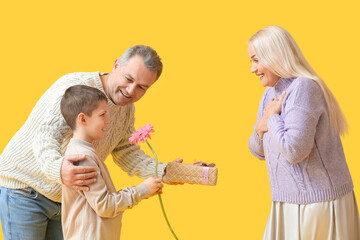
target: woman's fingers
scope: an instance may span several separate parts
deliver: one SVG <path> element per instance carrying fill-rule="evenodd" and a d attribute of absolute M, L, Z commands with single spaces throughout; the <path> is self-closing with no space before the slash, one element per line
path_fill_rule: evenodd
<path fill-rule="evenodd" d="M 286 93 L 287 92 L 283 91 L 280 97 L 279 102 L 283 103 L 282 102 L 283 100 L 286 94 Z"/>

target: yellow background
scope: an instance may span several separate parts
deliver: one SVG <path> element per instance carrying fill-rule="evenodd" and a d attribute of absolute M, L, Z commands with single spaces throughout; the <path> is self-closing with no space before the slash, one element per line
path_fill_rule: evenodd
<path fill-rule="evenodd" d="M 89 71 L 111 71 L 113 61 L 129 47 L 138 44 L 152 45 L 163 59 L 164 71 L 160 79 L 136 105 L 136 127 L 149 123 L 155 126 L 155 132 L 151 141 L 161 161 L 166 162 L 182 156 L 185 162 L 192 162 L 196 159 L 216 163 L 219 170 L 217 187 L 195 185 L 169 186 L 164 187 L 163 199 L 171 224 L 180 239 L 261 239 L 271 205 L 268 177 L 265 164 L 252 156 L 248 150 L 247 143 L 255 121 L 259 101 L 264 90 L 256 76 L 250 73 L 250 64 L 247 54 L 247 39 L 260 28 L 270 25 L 279 25 L 287 29 L 294 37 L 311 65 L 326 82 L 337 98 L 349 122 L 350 132 L 343 140 L 344 149 L 355 186 L 355 193 L 360 199 L 360 159 L 358 155 L 360 130 L 359 99 L 359 74 L 360 38 L 358 32 L 359 12 L 359 2 L 345 0 L 333 5 L 330 1 L 302 1 L 298 4 L 291 1 L 188 1 L 118 1 L 60 1 L 3 1 L 0 11 L 1 32 L 0 45 L 1 90 L 0 99 L 1 122 L 0 153 L 4 149 L 9 140 L 23 124 L 40 96 L 61 76 L 70 72 Z M 122 239 L 173 239 L 163 218 L 157 198 L 150 198 L 125 213 L 123 220 Z M 107 164 L 118 189 L 140 183 L 140 179 L 136 177 L 130 178 L 108 159 Z M 149 154 L 148 146 L 143 145 L 143 149 Z"/>

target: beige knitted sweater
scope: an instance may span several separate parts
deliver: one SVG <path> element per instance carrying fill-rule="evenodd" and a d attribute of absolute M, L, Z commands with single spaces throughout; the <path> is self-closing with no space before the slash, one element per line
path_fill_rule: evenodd
<path fill-rule="evenodd" d="M 100 72 L 93 72 L 91 73 L 73 73 L 65 75 L 59 79 L 47 90 L 34 107 L 29 117 L 25 123 L 10 141 L 0 156 L 0 185 L 4 187 L 16 189 L 28 187 L 31 187 L 53 201 L 61 202 L 61 181 L 60 170 L 64 154 L 68 143 L 72 136 L 72 132 L 61 115 L 60 108 L 60 102 L 65 90 L 71 86 L 80 84 L 97 88 L 104 92 L 100 78 Z M 128 139 L 134 130 L 134 117 L 135 109 L 133 103 L 123 107 L 114 104 L 108 99 L 108 110 L 110 118 L 110 123 L 104 139 L 94 142 L 93 145 L 99 158 L 103 161 L 111 153 L 115 163 L 131 176 L 135 175 L 144 178 L 154 175 L 155 168 L 155 164 L 154 160 L 139 149 L 139 146 L 130 144 Z M 160 176 L 163 174 L 166 164 L 159 163 L 158 171 Z"/>

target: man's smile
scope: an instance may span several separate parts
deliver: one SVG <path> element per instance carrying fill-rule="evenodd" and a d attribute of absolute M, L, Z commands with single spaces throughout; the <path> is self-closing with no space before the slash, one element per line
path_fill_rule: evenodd
<path fill-rule="evenodd" d="M 131 98 L 132 97 L 127 95 L 120 89 L 121 94 L 125 97 L 127 98 Z"/>

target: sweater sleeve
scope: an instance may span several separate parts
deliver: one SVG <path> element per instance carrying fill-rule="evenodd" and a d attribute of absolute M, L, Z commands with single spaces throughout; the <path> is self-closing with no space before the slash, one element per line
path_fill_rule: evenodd
<path fill-rule="evenodd" d="M 316 130 L 317 125 L 321 114 L 324 110 L 325 103 L 321 89 L 313 80 L 307 79 L 300 79 L 294 89 L 284 100 L 285 108 L 283 105 L 282 115 L 272 115 L 268 120 L 268 128 L 273 144 L 287 161 L 294 164 L 301 162 L 309 155 L 314 145 Z"/>
<path fill-rule="evenodd" d="M 63 159 L 61 152 L 61 144 L 63 139 L 62 132 L 65 128 L 68 128 L 67 125 L 60 112 L 60 102 L 64 91 L 58 90 L 56 96 L 55 94 L 45 101 L 39 102 L 42 106 L 38 106 L 40 110 L 35 114 L 41 117 L 41 121 L 37 127 L 34 135 L 33 146 L 33 150 L 36 162 L 41 170 L 47 177 L 51 181 L 61 184 L 60 170 Z"/>
<path fill-rule="evenodd" d="M 155 176 L 155 159 L 154 159 L 147 155 L 140 149 L 139 145 L 130 144 L 129 139 L 134 131 L 135 132 L 134 124 L 135 120 L 134 114 L 134 110 L 132 107 L 130 123 L 123 137 L 120 141 L 116 148 L 112 151 L 112 155 L 115 163 L 131 176 L 137 175 L 142 178 L 146 178 L 148 177 Z M 165 167 L 166 169 L 166 164 L 159 162 L 158 161 L 158 177 L 163 176 Z"/>
<path fill-rule="evenodd" d="M 128 187 L 124 189 L 117 192 L 111 193 L 107 187 L 104 179 L 101 173 L 100 169 L 95 160 L 91 156 L 87 156 L 85 160 L 81 161 L 80 165 L 92 166 L 96 168 L 97 174 L 97 181 L 94 183 L 89 185 L 90 191 L 83 191 L 84 196 L 91 207 L 97 214 L 98 216 L 106 218 L 111 218 L 116 216 L 120 213 L 127 209 L 129 209 L 138 204 L 140 201 L 149 196 L 149 191 L 147 187 L 144 183 L 139 184 L 138 186 Z"/>
<path fill-rule="evenodd" d="M 263 111 L 264 99 L 266 95 L 267 91 L 265 89 L 265 91 L 260 102 L 259 108 L 257 114 L 257 119 L 256 123 L 253 128 L 254 131 L 253 132 L 249 139 L 248 144 L 250 152 L 259 159 L 264 160 L 265 158 L 263 146 L 263 139 L 259 137 L 255 130 L 256 126 L 262 117 L 263 115 Z"/>

